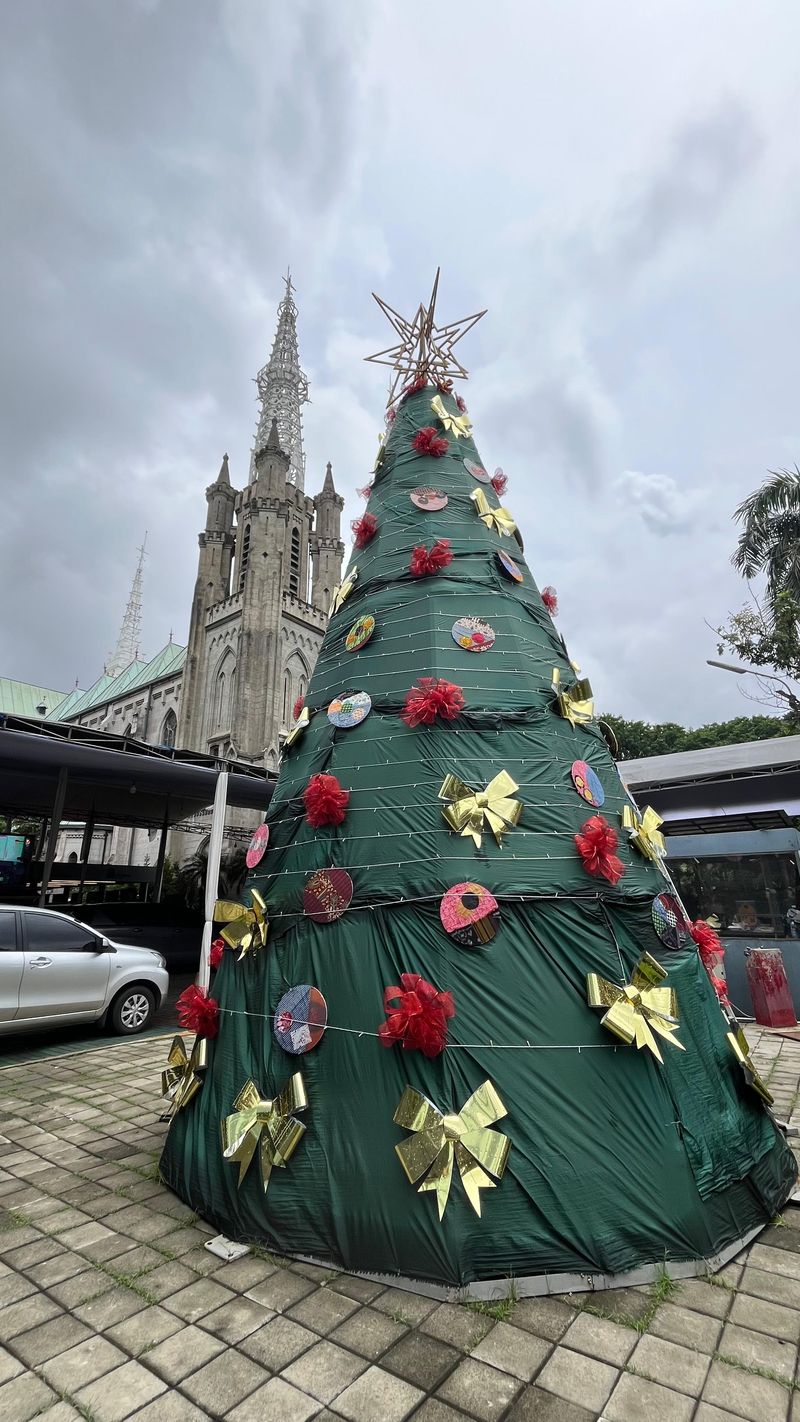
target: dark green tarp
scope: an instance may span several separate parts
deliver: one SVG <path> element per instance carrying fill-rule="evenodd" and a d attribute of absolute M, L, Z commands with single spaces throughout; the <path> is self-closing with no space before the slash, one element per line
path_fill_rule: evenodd
<path fill-rule="evenodd" d="M 378 520 L 377 536 L 354 556 L 359 580 L 330 624 L 307 697 L 312 724 L 286 755 L 269 815 L 271 846 L 249 881 L 269 903 L 268 945 L 239 961 L 228 951 L 211 989 L 223 1008 L 202 1089 L 173 1120 L 162 1160 L 164 1177 L 181 1196 L 225 1234 L 359 1271 L 391 1273 L 452 1286 L 507 1276 L 619 1273 L 644 1265 L 710 1258 L 770 1219 L 793 1188 L 794 1159 L 730 1052 L 726 1021 L 693 945 L 671 953 L 654 933 L 649 907 L 667 881 L 620 833 L 625 875 L 616 888 L 585 873 L 572 838 L 593 810 L 577 795 L 569 773 L 575 758 L 590 762 L 606 790 L 602 814 L 618 828 L 626 795 L 598 725 L 574 728 L 556 712 L 551 686 L 553 666 L 567 686 L 576 676 L 515 540 L 486 529 L 469 497 L 477 483 L 462 461 L 480 459 L 471 439 L 452 439 L 445 458 L 416 455 L 411 440 L 420 426 L 437 425 L 430 386 L 401 403 L 367 507 Z M 512 1142 L 506 1172 L 495 1188 L 482 1191 L 482 1217 L 475 1215 L 456 1172 L 441 1223 L 434 1193 L 419 1193 L 406 1177 L 393 1148 L 408 1135 L 392 1119 L 403 1091 L 410 1084 L 445 1113 L 458 1111 L 487 1078 L 509 1113 L 497 1126 Z M 306 1133 L 285 1169 L 275 1169 L 265 1195 L 254 1160 L 239 1188 L 237 1165 L 223 1160 L 219 1127 L 248 1078 L 272 1098 L 299 1069 L 307 1090 Z M 664 1063 L 613 1038 L 587 1003 L 587 972 L 621 983 L 646 949 L 662 963 L 677 994 L 683 1052 L 663 1042 Z M 449 1048 L 434 1060 L 377 1041 L 384 989 L 412 971 L 455 996 Z M 449 772 L 479 791 L 502 769 L 518 782 L 523 817 L 498 846 L 487 832 L 480 849 L 447 828 L 437 794 Z M 438 905 L 447 888 L 469 879 L 481 883 L 499 900 L 501 919 L 496 938 L 482 949 L 459 948 L 442 929 Z M 315 1050 L 290 1057 L 274 1040 L 271 1017 L 288 987 L 314 984 L 327 999 L 329 1028 Z M 453 723 L 410 729 L 400 719 L 406 693 L 421 676 L 444 677 L 463 688 L 466 711 Z M 329 926 L 303 915 L 302 889 L 314 869 L 345 867 L 355 883 L 351 909 Z M 312 829 L 300 798 L 311 775 L 331 772 L 351 792 L 346 821 L 338 828 Z M 336 731 L 325 713 L 335 695 L 367 690 L 374 708 L 362 725 Z M 449 538 L 455 559 L 440 575 L 416 580 L 407 571 L 412 548 Z M 476 655 L 457 646 L 450 630 L 458 616 L 484 617 L 497 633 L 492 649 Z M 376 635 L 357 653 L 345 650 L 346 631 L 365 612 L 376 617 Z M 442 512 L 421 512 L 408 497 L 421 484 L 444 489 L 450 501 Z M 501 547 L 524 569 L 523 586 L 508 581 L 495 555 Z"/>

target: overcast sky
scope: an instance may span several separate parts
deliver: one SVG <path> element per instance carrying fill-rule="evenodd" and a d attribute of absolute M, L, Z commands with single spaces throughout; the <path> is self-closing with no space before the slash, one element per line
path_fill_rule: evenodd
<path fill-rule="evenodd" d="M 60 689 L 92 683 L 114 645 L 143 533 L 148 530 L 142 649 L 152 656 L 170 635 L 185 642 L 206 489 L 227 449 L 234 483 L 244 483 L 256 414 L 252 379 L 270 350 L 283 271 L 291 264 L 300 312 L 301 357 L 312 384 L 305 424 L 309 492 L 317 491 L 330 458 L 348 521 L 364 507 L 352 492 L 368 478 L 385 401 L 383 371 L 361 360 L 391 339 L 369 291 L 410 314 L 442 264 L 439 316 L 446 321 L 487 305 L 490 313 L 460 347 L 472 376 L 465 391 L 484 463 L 503 466 L 535 577 L 558 588 L 561 630 L 606 711 L 691 725 L 757 710 L 739 695 L 739 679 L 704 666 L 716 647 L 708 626 L 742 603 L 744 588 L 729 566 L 734 505 L 773 468 L 800 463 L 798 372 L 800 209 L 800 10 L 792 0 L 735 5 L 728 0 L 436 0 L 290 0 L 32 0 L 0 6 L 0 159 L 3 175 L 0 561 L 3 597 L 0 674 Z"/>

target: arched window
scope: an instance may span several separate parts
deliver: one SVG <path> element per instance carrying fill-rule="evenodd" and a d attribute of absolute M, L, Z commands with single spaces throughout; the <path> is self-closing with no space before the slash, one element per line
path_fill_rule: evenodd
<path fill-rule="evenodd" d="M 300 576 L 300 532 L 296 525 L 292 530 L 291 539 L 289 584 L 290 593 L 295 596 L 299 596 Z"/>
<path fill-rule="evenodd" d="M 166 714 L 163 720 L 160 738 L 160 744 L 165 747 L 174 748 L 176 743 L 177 725 L 177 719 L 174 710 L 170 709 Z"/>
<path fill-rule="evenodd" d="M 229 729 L 236 663 L 232 653 L 229 649 L 223 656 L 219 664 L 213 687 L 213 695 L 211 709 L 211 733 Z"/>
<path fill-rule="evenodd" d="M 251 536 L 251 526 L 249 522 L 245 525 L 242 538 L 240 557 L 239 592 L 243 591 L 249 557 Z"/>
<path fill-rule="evenodd" d="M 290 721 L 292 701 L 291 694 L 291 676 L 288 669 L 284 672 L 283 687 L 283 695 L 282 726 L 287 727 Z"/>

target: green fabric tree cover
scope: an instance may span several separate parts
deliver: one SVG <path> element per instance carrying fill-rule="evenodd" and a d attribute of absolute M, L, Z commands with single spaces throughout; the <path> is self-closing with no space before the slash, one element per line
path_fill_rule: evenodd
<path fill-rule="evenodd" d="M 795 1177 L 794 1158 L 730 1050 L 727 1023 L 693 945 L 670 952 L 652 929 L 651 900 L 669 884 L 622 832 L 620 814 L 628 800 L 597 722 L 575 727 L 560 714 L 551 685 L 554 666 L 564 687 L 576 676 L 515 540 L 486 527 L 469 496 L 477 484 L 463 460 L 481 462 L 472 438 L 447 434 L 430 406 L 437 390 L 430 385 L 403 398 L 389 431 L 368 504 L 378 533 L 354 555 L 358 581 L 331 621 L 307 695 L 311 724 L 286 753 L 269 815 L 270 847 L 248 882 L 268 904 L 269 940 L 240 959 L 228 950 L 211 986 L 222 1012 L 201 1089 L 173 1118 L 160 1169 L 180 1197 L 229 1237 L 360 1271 L 453 1286 L 514 1276 L 521 1291 L 575 1287 L 574 1275 L 617 1276 L 638 1268 L 710 1260 L 769 1221 L 790 1194 Z M 456 1113 L 488 1079 L 508 1112 L 492 1128 L 510 1140 L 507 1167 L 474 1212 L 456 1167 L 442 1220 L 435 1197 L 409 1182 L 394 1148 L 411 1134 L 392 1119 L 407 1085 L 445 1114 Z M 666 968 L 678 1002 L 680 1050 L 659 1038 L 664 1063 L 611 1035 L 587 1000 L 588 972 L 622 985 L 646 950 Z M 255 1157 L 240 1182 L 238 1164 L 222 1158 L 221 1125 L 248 1079 L 271 1099 L 300 1071 L 308 1106 L 294 1115 L 307 1127 L 285 1168 L 274 1168 L 265 1193 Z M 378 1041 L 384 991 L 406 972 L 416 973 L 455 998 L 448 1047 L 434 1059 Z M 522 818 L 497 842 L 487 829 L 480 848 L 448 827 L 438 794 L 449 773 L 479 792 L 502 770 L 517 782 Z M 589 762 L 606 790 L 602 814 L 618 829 L 625 874 L 616 887 L 585 872 L 573 838 L 594 810 L 576 792 L 569 772 L 576 758 Z M 475 880 L 498 899 L 500 918 L 495 939 L 478 948 L 460 947 L 442 928 L 439 903 L 448 888 Z M 296 984 L 314 984 L 326 998 L 329 1027 L 316 1048 L 291 1056 L 276 1043 L 272 1018 L 283 993 Z M 410 729 L 401 719 L 406 693 L 424 675 L 460 685 L 466 706 L 458 719 Z M 321 925 L 303 914 L 303 889 L 313 871 L 344 867 L 353 879 L 353 901 L 338 921 Z M 332 773 L 351 794 L 345 820 L 339 827 L 311 828 L 301 798 L 312 774 Z M 325 714 L 333 697 L 368 691 L 373 710 L 357 727 L 336 730 Z M 455 644 L 450 628 L 460 616 L 485 618 L 497 634 L 492 649 L 475 654 Z M 437 576 L 411 577 L 411 550 L 449 538 L 454 561 Z M 428 425 L 450 441 L 444 458 L 419 455 L 411 442 Z M 377 620 L 375 634 L 359 651 L 345 650 L 347 630 L 367 612 Z M 420 510 L 408 495 L 427 484 L 449 496 L 442 512 Z M 508 580 L 497 550 L 512 554 L 525 577 L 521 585 Z M 458 415 L 454 397 L 443 395 L 446 411 Z"/>

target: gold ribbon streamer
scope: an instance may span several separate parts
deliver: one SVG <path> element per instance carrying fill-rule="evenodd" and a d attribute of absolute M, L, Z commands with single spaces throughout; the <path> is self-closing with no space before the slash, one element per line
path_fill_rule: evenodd
<path fill-rule="evenodd" d="M 487 1079 L 468 1099 L 460 1113 L 445 1115 L 416 1090 L 406 1086 L 393 1119 L 395 1123 L 413 1132 L 412 1136 L 394 1147 L 410 1183 L 414 1184 L 425 1175 L 418 1192 L 435 1191 L 440 1222 L 447 1204 L 455 1163 L 469 1200 L 476 1213 L 481 1216 L 480 1190 L 493 1187 L 504 1173 L 510 1148 L 509 1137 L 487 1128 L 508 1114 L 493 1084 Z"/>
<path fill-rule="evenodd" d="M 214 922 L 225 924 L 221 931 L 222 938 L 234 949 L 239 948 L 239 961 L 254 946 L 257 939 L 262 947 L 266 945 L 268 929 L 266 914 L 266 904 L 258 889 L 251 888 L 252 907 L 233 901 L 217 900 L 214 911 Z"/>
<path fill-rule="evenodd" d="M 774 1105 L 774 1099 L 763 1079 L 760 1075 L 752 1059 L 748 1042 L 742 1028 L 737 1024 L 736 1029 L 726 1033 L 727 1040 L 736 1059 L 743 1071 L 748 1085 L 760 1096 L 767 1106 Z"/>
<path fill-rule="evenodd" d="M 631 804 L 625 804 L 621 812 L 622 824 L 629 837 L 630 842 L 647 858 L 656 864 L 665 873 L 664 858 L 666 854 L 666 841 L 659 827 L 664 821 L 653 808 L 648 806 L 640 817 Z"/>
<path fill-rule="evenodd" d="M 358 575 L 358 568 L 354 566 L 340 585 L 337 586 L 334 591 L 329 615 L 332 616 L 339 610 L 352 591 L 357 581 Z"/>
<path fill-rule="evenodd" d="M 196 1036 L 190 1056 L 187 1056 L 185 1045 L 181 1036 L 176 1035 L 173 1039 L 162 1076 L 162 1096 L 167 1104 L 160 1117 L 160 1121 L 169 1121 L 174 1115 L 191 1101 L 202 1085 L 201 1073 L 207 1068 L 207 1039 Z"/>
<path fill-rule="evenodd" d="M 457 438 L 463 436 L 468 437 L 472 429 L 472 423 L 467 414 L 452 415 L 445 407 L 440 395 L 436 395 L 431 402 L 431 408 L 446 430 Z"/>
<path fill-rule="evenodd" d="M 594 972 L 587 975 L 587 993 L 589 1006 L 607 1009 L 600 1022 L 628 1046 L 634 1042 L 638 1049 L 646 1046 L 659 1061 L 663 1062 L 654 1032 L 680 1049 L 686 1050 L 673 1034 L 678 1030 L 677 1009 L 677 996 L 673 989 L 660 986 L 667 974 L 665 969 L 648 953 L 644 953 L 633 971 L 631 982 L 619 987 Z"/>
<path fill-rule="evenodd" d="M 471 836 L 477 849 L 481 848 L 482 829 L 490 828 L 499 846 L 503 834 L 518 823 L 523 809 L 522 802 L 512 797 L 519 787 L 506 771 L 501 771 L 489 783 L 484 791 L 475 792 L 454 774 L 446 775 L 437 797 L 451 802 L 441 811 L 448 825 L 463 836 Z"/>
<path fill-rule="evenodd" d="M 588 678 L 581 678 L 565 689 L 561 689 L 561 674 L 559 668 L 553 668 L 552 689 L 556 694 L 558 706 L 561 714 L 573 727 L 586 724 L 594 718 L 594 706 L 592 689 Z"/>
<path fill-rule="evenodd" d="M 470 498 L 486 527 L 490 529 L 494 528 L 501 535 L 510 536 L 516 531 L 517 527 L 516 523 L 509 511 L 503 507 L 492 508 L 489 504 L 485 492 L 478 487 L 472 491 Z"/>
<path fill-rule="evenodd" d="M 295 723 L 286 736 L 284 742 L 284 747 L 288 747 L 295 743 L 300 737 L 310 723 L 311 714 L 308 707 L 304 705 Z"/>
<path fill-rule="evenodd" d="M 263 1189 L 266 1193 L 273 1167 L 285 1167 L 306 1130 L 305 1125 L 296 1119 L 293 1113 L 306 1109 L 307 1101 L 302 1075 L 298 1072 L 293 1075 L 278 1096 L 271 1100 L 262 1098 L 254 1081 L 248 1080 L 234 1102 L 234 1112 L 222 1120 L 221 1128 L 224 1159 L 239 1162 L 239 1188 L 257 1149 Z"/>
<path fill-rule="evenodd" d="M 378 450 L 376 456 L 373 467 L 373 472 L 377 471 L 381 465 L 385 451 L 386 437 L 386 431 L 381 431 L 378 436 L 379 440 Z"/>

